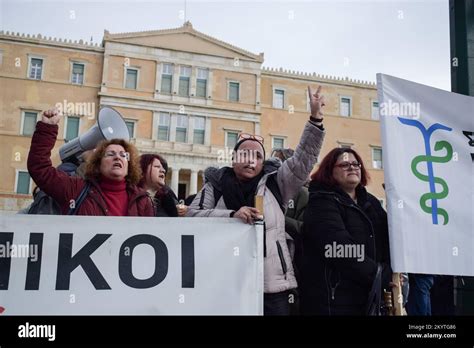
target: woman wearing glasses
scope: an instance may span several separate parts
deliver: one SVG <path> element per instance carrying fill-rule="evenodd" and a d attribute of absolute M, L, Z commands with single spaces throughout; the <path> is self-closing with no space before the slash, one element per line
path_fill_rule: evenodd
<path fill-rule="evenodd" d="M 241 134 L 233 153 L 232 166 L 213 170 L 206 170 L 206 183 L 190 205 L 187 216 L 204 217 L 232 217 L 250 224 L 265 215 L 264 260 L 264 315 L 290 315 L 290 303 L 293 297 L 290 291 L 297 287 L 290 254 L 286 240 L 284 212 L 290 200 L 295 196 L 306 181 L 318 157 L 325 133 L 322 124 L 322 108 L 324 104 L 324 97 L 320 95 L 320 86 L 315 94 L 308 88 L 310 97 L 311 115 L 305 126 L 302 136 L 293 156 L 284 162 L 265 161 L 265 151 L 262 137 L 257 135 Z M 263 196 L 264 211 L 260 212 L 254 205 L 256 195 Z"/>
<path fill-rule="evenodd" d="M 138 158 L 138 152 L 134 146 L 121 139 L 115 139 L 101 142 L 97 147 L 87 162 L 85 173 L 85 180 L 78 177 L 71 177 L 53 167 L 51 160 L 51 151 L 55 144 L 60 116 L 56 109 L 43 112 L 42 120 L 38 122 L 33 136 L 27 164 L 29 173 L 39 188 L 54 199 L 60 206 L 63 214 L 92 215 L 115 216 L 153 216 L 154 214 L 152 202 L 145 191 L 137 187 L 141 174 Z M 82 194 L 84 200 L 79 199 Z"/>
<path fill-rule="evenodd" d="M 318 169 L 312 176 L 309 188 L 310 196 L 304 218 L 302 279 L 301 284 L 301 310 L 303 314 L 332 315 L 376 315 L 383 287 L 389 290 L 391 277 L 387 217 L 385 212 L 377 198 L 367 192 L 365 187 L 370 179 L 358 152 L 351 149 L 343 148 L 335 148 L 326 155 Z"/>

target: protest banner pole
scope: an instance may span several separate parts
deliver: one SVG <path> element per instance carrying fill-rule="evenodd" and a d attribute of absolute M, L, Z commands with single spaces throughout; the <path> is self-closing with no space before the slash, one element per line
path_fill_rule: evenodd
<path fill-rule="evenodd" d="M 403 311 L 403 295 L 401 290 L 400 273 L 397 272 L 392 274 L 392 281 L 396 286 L 392 288 L 392 292 L 393 296 L 392 295 L 393 303 L 393 315 L 397 316 L 401 316 L 405 315 Z"/>
<path fill-rule="evenodd" d="M 259 211 L 261 215 L 261 220 L 257 220 L 255 223 L 257 231 L 257 246 L 261 249 L 259 250 L 264 250 L 263 254 L 266 255 L 266 249 L 264 217 L 264 199 L 263 195 L 255 195 L 255 201 L 254 199 L 255 206 Z M 264 315 L 263 295 L 261 297 L 261 301 L 259 305 L 259 315 Z M 263 272 L 264 272 L 263 262 L 261 262 L 258 267 L 260 268 L 258 270 L 260 275 L 260 279 L 264 278 Z M 263 286 L 263 282 L 258 285 L 262 294 L 263 294 Z"/>
<path fill-rule="evenodd" d="M 263 196 L 261 195 L 256 195 L 255 198 L 255 208 L 259 210 L 263 218 L 264 213 Z"/>

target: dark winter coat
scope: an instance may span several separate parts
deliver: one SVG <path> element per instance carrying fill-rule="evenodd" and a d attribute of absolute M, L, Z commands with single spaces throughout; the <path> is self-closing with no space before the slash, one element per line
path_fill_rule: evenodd
<path fill-rule="evenodd" d="M 153 198 L 155 209 L 155 216 L 160 217 L 178 217 L 178 211 L 176 207 L 179 203 L 177 196 L 171 188 L 167 186 L 165 186 L 160 193 L 157 192 Z"/>
<path fill-rule="evenodd" d="M 330 187 L 312 182 L 309 189 L 310 196 L 304 219 L 303 244 L 303 258 L 301 290 L 301 310 L 303 314 L 334 315 L 365 315 L 369 293 L 375 278 L 378 263 L 383 263 L 382 286 L 387 288 L 391 277 L 389 249 L 387 215 L 377 198 L 367 192 L 364 187 L 360 186 L 356 189 L 357 204 L 352 200 L 348 194 L 338 187 Z M 363 257 L 348 253 L 341 257 L 331 252 L 345 246 L 352 246 L 364 251 Z"/>

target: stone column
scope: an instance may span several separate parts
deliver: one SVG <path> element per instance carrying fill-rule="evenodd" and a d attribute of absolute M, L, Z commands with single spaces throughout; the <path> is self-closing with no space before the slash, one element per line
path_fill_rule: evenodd
<path fill-rule="evenodd" d="M 179 175 L 180 168 L 173 167 L 169 169 L 173 170 L 172 171 L 171 180 L 171 186 L 170 186 L 176 195 L 178 195 L 178 191 Z"/>
<path fill-rule="evenodd" d="M 198 175 L 198 171 L 196 170 L 191 170 L 190 182 L 189 195 L 195 194 L 197 193 Z"/>

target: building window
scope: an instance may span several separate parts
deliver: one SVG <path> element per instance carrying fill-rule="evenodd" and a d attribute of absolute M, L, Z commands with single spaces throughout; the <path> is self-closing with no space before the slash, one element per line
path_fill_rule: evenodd
<path fill-rule="evenodd" d="M 240 83 L 236 82 L 229 82 L 229 101 L 233 101 L 237 102 L 239 101 L 239 97 Z"/>
<path fill-rule="evenodd" d="M 354 145 L 354 143 L 351 143 L 337 140 L 337 145 L 338 143 L 339 148 L 344 148 L 351 149 Z"/>
<path fill-rule="evenodd" d="M 73 84 L 78 84 L 82 85 L 84 80 L 84 71 L 85 65 L 80 63 L 73 63 L 72 71 L 72 75 L 71 80 Z"/>
<path fill-rule="evenodd" d="M 169 137 L 170 119 L 170 115 L 171 114 L 162 112 L 161 114 L 160 112 L 158 131 L 158 140 L 169 141 Z"/>
<path fill-rule="evenodd" d="M 371 118 L 374 120 L 379 120 L 379 105 L 378 101 L 372 101 L 371 106 Z"/>
<path fill-rule="evenodd" d="M 284 138 L 278 137 L 273 137 L 272 142 L 272 148 L 275 149 L 283 149 L 284 147 Z"/>
<path fill-rule="evenodd" d="M 29 194 L 30 192 L 30 176 L 28 172 L 26 171 L 18 171 L 17 175 L 16 192 L 18 194 Z"/>
<path fill-rule="evenodd" d="M 183 66 L 180 67 L 179 88 L 179 96 L 188 97 L 189 95 L 190 81 L 191 71 L 191 67 Z"/>
<path fill-rule="evenodd" d="M 176 136 L 176 142 L 181 142 L 186 143 L 187 141 L 188 118 L 188 116 L 184 115 L 183 115 L 177 115 Z"/>
<path fill-rule="evenodd" d="M 172 90 L 173 67 L 173 65 L 171 64 L 163 64 L 161 80 L 161 93 L 167 94 L 171 94 Z"/>
<path fill-rule="evenodd" d="M 30 61 L 29 78 L 32 79 L 41 80 L 42 78 L 43 63 L 43 59 L 39 58 L 32 58 L 31 56 Z"/>
<path fill-rule="evenodd" d="M 208 70 L 209 69 L 202 69 L 198 68 L 197 73 L 196 92 L 196 96 L 205 98 L 206 96 L 207 90 Z"/>
<path fill-rule="evenodd" d="M 382 149 L 380 148 L 372 148 L 372 156 L 373 168 L 377 169 L 381 169 L 383 168 L 382 155 Z"/>
<path fill-rule="evenodd" d="M 341 97 L 340 100 L 340 112 L 341 116 L 343 116 L 347 117 L 351 116 L 351 98 L 349 97 Z"/>
<path fill-rule="evenodd" d="M 70 141 L 78 136 L 79 132 L 79 123 L 80 119 L 78 117 L 74 117 L 68 116 L 66 119 L 66 130 L 65 139 L 66 141 Z"/>
<path fill-rule="evenodd" d="M 129 132 L 130 138 L 135 138 L 135 121 L 130 120 L 126 120 L 125 122 L 128 130 Z"/>
<path fill-rule="evenodd" d="M 228 131 L 227 133 L 226 131 L 226 139 L 225 146 L 229 148 L 234 148 L 237 143 L 239 133 L 237 132 Z"/>
<path fill-rule="evenodd" d="M 27 136 L 31 136 L 34 132 L 36 126 L 38 113 L 36 112 L 24 111 L 23 113 L 22 126 L 21 134 Z"/>
<path fill-rule="evenodd" d="M 196 144 L 204 144 L 205 138 L 205 117 L 194 117 L 194 131 L 193 142 Z"/>
<path fill-rule="evenodd" d="M 276 108 L 283 109 L 284 107 L 284 90 L 278 89 L 274 89 L 273 94 L 273 107 Z"/>
<path fill-rule="evenodd" d="M 126 77 L 125 88 L 130 89 L 137 89 L 138 77 L 138 69 L 128 68 L 126 70 Z"/>

